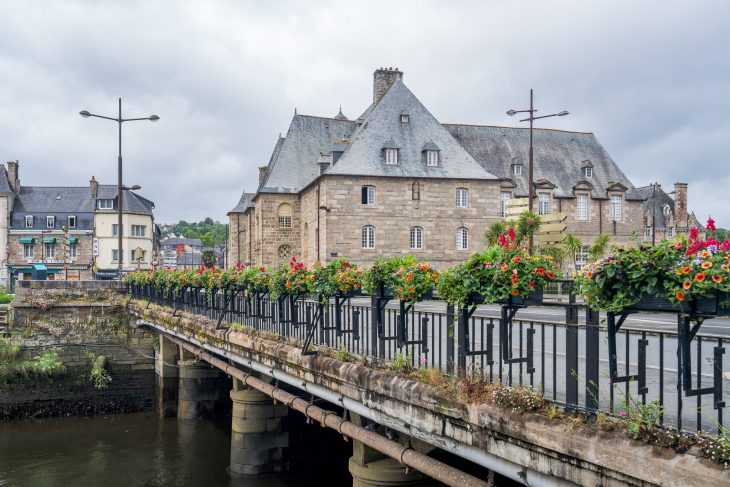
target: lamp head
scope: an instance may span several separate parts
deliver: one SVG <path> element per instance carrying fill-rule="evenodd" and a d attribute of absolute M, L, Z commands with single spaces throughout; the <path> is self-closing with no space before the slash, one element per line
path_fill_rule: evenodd
<path fill-rule="evenodd" d="M 84 110 L 78 113 L 82 116 L 82 117 L 87 118 L 91 116 L 91 114 L 86 110 Z"/>
<path fill-rule="evenodd" d="M 142 189 L 140 185 L 132 185 L 129 189 L 137 191 L 136 190 Z"/>
<path fill-rule="evenodd" d="M 559 116 L 565 116 L 569 114 L 569 112 L 567 111 L 562 111 L 557 114 Z"/>
<path fill-rule="evenodd" d="M 514 116 L 517 112 L 516 111 L 511 109 L 506 112 L 506 114 L 510 116 Z"/>
<path fill-rule="evenodd" d="M 149 120 L 153 122 L 157 122 L 160 118 L 159 116 L 152 114 L 149 118 Z"/>

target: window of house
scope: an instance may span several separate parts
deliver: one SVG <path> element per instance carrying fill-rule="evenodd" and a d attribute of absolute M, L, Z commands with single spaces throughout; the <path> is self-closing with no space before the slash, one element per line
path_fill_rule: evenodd
<path fill-rule="evenodd" d="M 618 195 L 612 195 L 610 198 L 610 203 L 611 219 L 614 221 L 622 221 L 622 197 Z"/>
<path fill-rule="evenodd" d="M 33 226 L 33 219 L 34 217 L 30 215 L 26 215 L 28 216 L 25 216 L 25 224 L 26 228 L 32 228 Z"/>
<path fill-rule="evenodd" d="M 77 244 L 70 244 L 68 248 L 68 257 L 71 258 L 76 258 L 77 256 Z"/>
<path fill-rule="evenodd" d="M 112 224 L 112 236 L 117 236 L 118 234 L 118 224 Z"/>
<path fill-rule="evenodd" d="M 385 151 L 385 163 L 391 165 L 397 165 L 398 161 L 398 149 L 392 148 L 386 148 Z"/>
<path fill-rule="evenodd" d="M 550 213 L 550 194 L 543 192 L 538 194 L 538 214 L 542 215 Z"/>
<path fill-rule="evenodd" d="M 583 170 L 583 176 L 586 178 L 592 178 L 592 167 L 584 167 Z"/>
<path fill-rule="evenodd" d="M 146 226 L 144 225 L 132 225 L 131 228 L 131 235 L 135 237 L 144 237 L 146 232 Z"/>
<path fill-rule="evenodd" d="M 589 258 L 589 251 L 590 247 L 586 245 L 582 245 L 577 249 L 575 259 L 576 269 L 580 270 L 584 266 L 588 264 Z"/>
<path fill-rule="evenodd" d="M 362 249 L 375 249 L 375 227 L 369 225 L 362 228 Z"/>
<path fill-rule="evenodd" d="M 72 216 L 68 216 L 67 222 L 69 230 L 70 229 L 75 229 L 77 224 L 77 220 L 76 216 L 70 215 Z"/>
<path fill-rule="evenodd" d="M 465 188 L 456 188 L 456 208 L 467 208 L 468 200 L 468 190 Z"/>
<path fill-rule="evenodd" d="M 439 151 L 435 150 L 426 150 L 426 156 L 427 166 L 432 166 L 430 167 L 438 166 L 439 160 Z"/>
<path fill-rule="evenodd" d="M 418 250 L 422 249 L 422 227 L 412 227 L 410 230 L 410 241 L 409 248 L 414 250 Z"/>
<path fill-rule="evenodd" d="M 34 245 L 32 244 L 23 244 L 23 254 L 24 258 L 29 259 L 34 257 Z"/>
<path fill-rule="evenodd" d="M 44 244 L 45 252 L 45 258 L 55 258 L 55 244 L 47 243 Z"/>
<path fill-rule="evenodd" d="M 136 249 L 131 249 L 130 252 L 130 262 L 135 262 L 139 261 L 144 262 L 146 257 L 146 250 L 141 250 L 140 255 L 137 255 L 137 253 Z"/>
<path fill-rule="evenodd" d="M 55 217 L 53 216 L 47 216 L 46 219 L 47 228 L 51 228 L 51 229 L 55 227 Z"/>
<path fill-rule="evenodd" d="M 501 218 L 507 218 L 507 204 L 508 200 L 510 200 L 512 196 L 511 192 L 501 192 L 500 195 L 500 210 Z"/>
<path fill-rule="evenodd" d="M 669 216 L 670 212 L 670 208 L 669 205 L 664 205 L 663 208 L 663 213 L 665 216 Z"/>
<path fill-rule="evenodd" d="M 588 221 L 588 195 L 584 194 L 579 194 L 576 198 L 576 219 L 579 221 Z"/>
<path fill-rule="evenodd" d="M 652 229 L 651 227 L 647 227 L 646 229 L 645 227 L 645 237 L 650 238 L 652 235 Z"/>
<path fill-rule="evenodd" d="M 98 201 L 98 209 L 113 209 L 114 205 L 114 200 L 112 199 L 101 199 L 99 200 Z"/>
<path fill-rule="evenodd" d="M 375 186 L 362 186 L 361 193 L 361 205 L 375 205 Z"/>
<path fill-rule="evenodd" d="M 469 237 L 469 233 L 468 229 L 464 227 L 457 228 L 456 241 L 456 250 L 468 250 Z"/>
<path fill-rule="evenodd" d="M 119 250 L 117 249 L 112 249 L 112 261 L 118 261 L 119 259 Z"/>
<path fill-rule="evenodd" d="M 668 238 L 672 238 L 674 234 L 674 227 L 667 227 L 666 231 L 666 235 Z"/>
<path fill-rule="evenodd" d="M 291 260 L 292 254 L 292 249 L 290 245 L 285 244 L 278 247 L 277 253 L 280 263 L 287 263 Z"/>
<path fill-rule="evenodd" d="M 520 164 L 513 164 L 512 167 L 512 172 L 513 174 L 518 176 L 522 175 L 522 165 Z"/>
<path fill-rule="evenodd" d="M 409 114 L 405 111 L 401 113 L 401 122 L 403 126 L 405 126 L 409 124 Z"/>
<path fill-rule="evenodd" d="M 292 228 L 292 206 L 286 203 L 282 203 L 284 204 L 279 205 L 277 212 L 278 220 L 278 227 L 287 229 Z"/>

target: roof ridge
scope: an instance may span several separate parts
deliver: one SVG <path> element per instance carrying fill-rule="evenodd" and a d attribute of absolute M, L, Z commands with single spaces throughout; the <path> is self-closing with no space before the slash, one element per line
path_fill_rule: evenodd
<path fill-rule="evenodd" d="M 442 123 L 442 125 L 447 126 L 463 126 L 474 127 L 491 128 L 512 129 L 525 130 L 529 130 L 529 127 L 516 127 L 512 126 L 490 125 L 473 124 L 461 123 Z M 574 131 L 558 129 L 548 128 L 540 128 L 534 127 L 533 130 L 548 131 L 571 133 L 590 135 L 596 135 L 592 132 Z"/>
<path fill-rule="evenodd" d="M 313 115 L 299 114 L 299 112 L 296 116 L 303 117 L 319 119 L 327 120 L 331 120 L 339 122 L 343 122 L 356 123 L 356 121 L 352 120 L 343 120 L 332 117 L 328 117 L 322 116 Z"/>

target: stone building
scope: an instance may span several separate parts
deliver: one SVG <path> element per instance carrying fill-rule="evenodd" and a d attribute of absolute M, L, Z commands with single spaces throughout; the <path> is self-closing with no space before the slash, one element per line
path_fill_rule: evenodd
<path fill-rule="evenodd" d="M 483 235 L 489 224 L 504 217 L 506 199 L 527 196 L 528 129 L 439 123 L 404 84 L 401 70 L 380 68 L 374 72 L 372 104 L 354 121 L 339 112 L 333 119 L 295 114 L 285 137 L 278 138 L 268 164 L 260 168 L 257 192 L 244 194 L 230 213 L 229 264 L 277 265 L 295 256 L 310 264 L 318 260 L 324 262 L 340 256 L 368 265 L 378 256 L 388 257 L 410 253 L 444 268 L 484 248 Z M 534 132 L 535 162 L 535 207 L 540 213 L 565 212 L 568 231 L 577 234 L 587 246 L 600 233 L 610 234 L 614 243 L 626 243 L 632 235 L 643 233 L 643 198 L 592 134 L 538 129 Z"/>
<path fill-rule="evenodd" d="M 663 239 L 672 239 L 683 233 L 688 232 L 690 228 L 696 228 L 703 232 L 704 228 L 693 212 L 688 211 L 688 184 L 678 182 L 674 184 L 674 191 L 666 193 L 658 182 L 638 189 L 640 193 L 645 199 L 643 211 L 643 219 L 644 227 L 643 242 L 654 243 L 659 242 Z"/>

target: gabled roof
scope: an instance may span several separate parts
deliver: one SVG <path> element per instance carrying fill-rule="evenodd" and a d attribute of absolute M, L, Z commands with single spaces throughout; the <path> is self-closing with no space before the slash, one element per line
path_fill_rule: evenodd
<path fill-rule="evenodd" d="M 154 208 L 154 203 L 147 199 L 132 191 L 124 190 L 123 197 L 123 212 L 146 214 L 150 214 L 151 215 Z M 97 194 L 97 199 L 117 199 L 117 185 L 103 185 L 99 184 Z M 86 188 L 87 195 L 90 189 Z"/>
<path fill-rule="evenodd" d="M 52 187 L 30 186 L 21 186 L 20 191 L 15 201 L 12 211 L 15 213 L 33 213 L 37 212 L 52 213 L 93 213 L 95 206 L 95 200 L 90 194 L 89 187 Z"/>
<path fill-rule="evenodd" d="M 667 205 L 670 209 L 670 214 L 674 216 L 675 204 L 674 199 L 663 190 L 660 184 L 653 184 L 643 187 L 636 188 L 637 190 L 646 200 L 644 203 L 643 216 L 648 219 L 653 217 L 654 221 L 654 227 L 659 230 L 665 229 L 665 218 L 663 210 Z"/>
<path fill-rule="evenodd" d="M 254 205 L 253 199 L 256 194 L 254 193 L 249 193 L 243 192 L 241 197 L 238 203 L 229 213 L 244 213 L 248 209 L 254 208 L 255 204 Z"/>
<path fill-rule="evenodd" d="M 401 81 L 397 79 L 374 107 L 365 116 L 362 124 L 351 137 L 349 146 L 337 162 L 324 174 L 341 175 L 475 179 L 497 179 L 494 175 L 485 170 L 474 159 L 444 128 Z M 428 166 L 423 162 L 422 149 L 430 140 L 441 148 L 439 166 Z M 399 148 L 398 161 L 397 165 L 385 165 L 381 148 L 392 143 Z M 405 110 L 409 115 L 409 122 L 405 125 L 401 123 L 401 113 Z"/>
<path fill-rule="evenodd" d="M 4 165 L 0 165 L 0 194 L 4 195 L 6 194 L 10 194 L 14 193 L 9 184 L 7 169 Z"/>
<path fill-rule="evenodd" d="M 590 195 L 595 198 L 607 198 L 607 192 L 610 182 L 618 182 L 627 188 L 625 198 L 631 200 L 639 200 L 643 199 L 628 179 L 592 133 L 573 132 L 544 129 L 534 129 L 533 135 L 534 167 L 534 180 L 547 179 L 558 186 L 553 193 L 556 197 L 573 197 L 573 186 L 585 179 L 581 170 L 583 161 L 590 160 L 593 165 L 591 183 L 595 186 Z M 510 173 L 510 166 L 514 161 L 527 165 L 529 148 L 529 128 L 445 124 L 444 126 L 474 158 L 488 171 L 500 177 L 513 179 L 517 185 L 516 196 L 527 196 L 527 170 L 520 177 Z"/>

